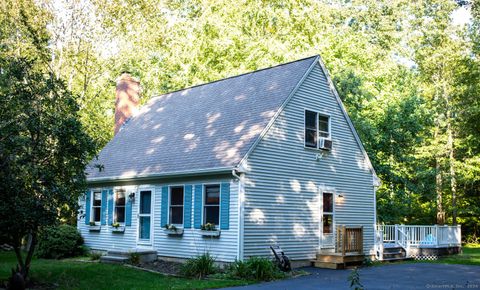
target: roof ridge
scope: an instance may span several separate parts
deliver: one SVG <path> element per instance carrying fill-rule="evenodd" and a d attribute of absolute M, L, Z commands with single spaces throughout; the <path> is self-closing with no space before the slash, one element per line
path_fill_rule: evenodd
<path fill-rule="evenodd" d="M 177 93 L 186 90 L 211 84 L 229 79 L 235 78 L 267 70 L 287 65 L 306 60 L 311 58 L 315 58 L 319 56 L 318 54 L 292 61 L 275 65 L 273 66 L 262 68 L 257 70 L 251 71 L 236 75 L 208 82 L 187 87 L 172 91 L 167 92 L 159 95 L 153 96 L 149 99 L 151 100 L 155 98 L 156 98 L 170 94 Z"/>

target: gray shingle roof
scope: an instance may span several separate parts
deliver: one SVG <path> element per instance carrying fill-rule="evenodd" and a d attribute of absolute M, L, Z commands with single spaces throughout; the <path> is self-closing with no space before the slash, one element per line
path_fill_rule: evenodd
<path fill-rule="evenodd" d="M 201 170 L 203 171 L 236 166 L 241 160 L 316 59 L 316 56 L 189 88 L 152 98 L 139 112 L 124 125 L 122 129 L 100 152 L 97 160 L 93 160 L 86 170 L 88 180 L 98 180 L 114 178 L 133 178 L 138 176 L 165 175 L 177 172 Z M 100 163 L 104 167 L 101 172 L 92 165 Z"/>

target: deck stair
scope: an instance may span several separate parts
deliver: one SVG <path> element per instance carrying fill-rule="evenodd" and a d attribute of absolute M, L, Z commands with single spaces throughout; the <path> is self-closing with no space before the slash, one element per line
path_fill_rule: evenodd
<path fill-rule="evenodd" d="M 316 260 L 312 260 L 312 265 L 319 268 L 342 269 L 350 266 L 359 265 L 363 263 L 365 256 L 363 252 L 363 227 L 338 225 L 336 229 L 335 238 L 335 249 L 331 252 L 321 252 L 316 255 Z"/>
<path fill-rule="evenodd" d="M 312 261 L 313 266 L 318 268 L 337 269 L 343 269 L 347 268 L 351 266 L 357 266 L 362 264 L 365 258 L 365 254 L 359 254 L 351 253 L 344 255 L 340 253 L 318 253 L 315 260 Z"/>
<path fill-rule="evenodd" d="M 109 250 L 106 255 L 105 255 L 100 258 L 100 262 L 104 263 L 108 263 L 121 264 L 128 262 L 130 258 L 132 253 L 136 253 L 140 255 L 139 256 L 140 263 L 150 262 L 157 259 L 157 252 L 153 250 L 145 249 L 134 249 L 130 250 Z"/>
<path fill-rule="evenodd" d="M 411 260 L 412 258 L 407 257 L 407 253 L 406 253 L 405 249 L 400 246 L 396 245 L 385 247 L 384 247 L 383 251 L 382 260 L 386 262 L 395 262 L 400 261 Z"/>

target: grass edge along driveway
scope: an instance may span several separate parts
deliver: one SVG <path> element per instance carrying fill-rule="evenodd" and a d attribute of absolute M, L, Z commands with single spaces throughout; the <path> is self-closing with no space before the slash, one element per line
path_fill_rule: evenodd
<path fill-rule="evenodd" d="M 31 273 L 31 278 L 37 283 L 45 283 L 53 285 L 59 289 L 206 289 L 228 287 L 252 284 L 250 281 L 221 279 L 217 280 L 199 280 L 167 276 L 126 267 L 120 265 L 84 262 L 75 261 L 71 259 L 61 260 L 55 260 L 35 259 L 32 264 Z M 15 254 L 12 252 L 0 252 L 0 281 L 6 281 L 10 275 L 12 269 L 16 264 Z"/>

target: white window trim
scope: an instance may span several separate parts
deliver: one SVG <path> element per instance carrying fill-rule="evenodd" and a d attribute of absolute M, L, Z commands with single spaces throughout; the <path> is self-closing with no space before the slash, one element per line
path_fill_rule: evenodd
<path fill-rule="evenodd" d="M 202 186 L 202 220 L 201 218 L 202 222 L 201 224 L 203 225 L 206 223 L 205 218 L 205 207 L 208 206 L 213 206 L 211 205 L 207 205 L 205 204 L 206 200 L 206 187 L 209 186 L 215 185 L 219 186 L 219 205 L 218 203 L 219 211 L 219 217 L 218 224 L 215 224 L 215 226 L 217 230 L 220 228 L 221 222 L 221 207 L 222 199 L 221 201 L 222 196 L 221 187 L 221 182 L 217 182 L 219 183 L 203 183 Z"/>
<path fill-rule="evenodd" d="M 304 108 L 303 121 L 303 144 L 305 149 L 318 150 L 320 150 L 319 146 L 320 142 L 319 143 L 320 138 L 325 138 L 331 140 L 332 130 L 331 123 L 331 119 L 332 119 L 330 114 L 307 108 Z M 316 119 L 316 132 L 317 138 L 316 147 L 312 147 L 306 146 L 306 112 L 308 111 L 312 112 L 316 114 L 315 121 Z M 328 117 L 328 127 L 329 131 L 328 133 L 328 137 L 320 137 L 319 122 L 319 115 L 321 116 Z M 324 131 L 321 132 L 325 133 Z"/>
<path fill-rule="evenodd" d="M 168 205 L 167 222 L 169 225 L 171 224 L 177 227 L 178 228 L 183 228 L 185 223 L 184 217 L 185 209 L 185 188 L 186 188 L 185 184 L 173 184 L 168 186 Z M 182 224 L 173 224 L 171 223 L 171 219 L 170 208 L 172 207 L 171 202 L 171 189 L 177 187 L 182 187 L 183 189 L 183 193 L 182 212 Z M 176 207 L 180 207 L 178 206 L 173 206 Z"/>
<path fill-rule="evenodd" d="M 123 207 L 124 209 L 124 222 L 119 222 L 120 226 L 125 226 L 126 216 L 126 207 L 128 196 L 128 190 L 125 188 L 114 188 L 113 191 L 113 201 L 112 218 L 112 222 L 115 223 L 116 221 L 116 213 L 117 203 L 116 205 L 117 197 L 117 191 L 119 191 L 123 190 L 125 193 L 125 203 Z"/>
<path fill-rule="evenodd" d="M 90 222 L 95 222 L 95 225 L 100 225 L 101 223 L 101 218 L 102 212 L 101 214 L 102 202 L 102 189 L 92 189 L 90 195 L 91 193 L 90 204 Z M 95 207 L 99 207 L 100 209 L 100 219 L 99 221 L 95 221 L 94 218 L 94 209 Z M 96 192 L 99 192 L 100 194 L 100 206 L 94 206 L 94 197 Z"/>

